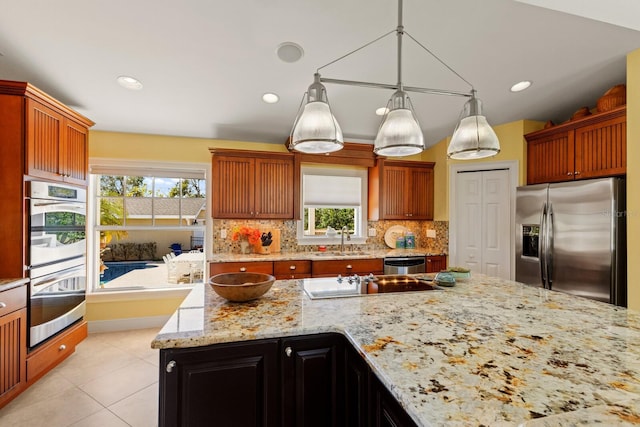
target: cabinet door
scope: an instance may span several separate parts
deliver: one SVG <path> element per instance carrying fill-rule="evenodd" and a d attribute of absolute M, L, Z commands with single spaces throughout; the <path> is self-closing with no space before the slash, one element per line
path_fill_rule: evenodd
<path fill-rule="evenodd" d="M 574 131 L 570 130 L 547 136 L 546 137 L 528 142 L 527 147 L 527 183 L 530 184 L 565 181 L 573 179 L 574 165 Z"/>
<path fill-rule="evenodd" d="M 83 185 L 87 185 L 88 165 L 88 129 L 84 126 L 78 124 L 66 118 L 63 123 L 64 125 L 60 150 L 61 156 L 61 168 L 60 173 L 63 177 L 64 181 L 74 184 Z"/>
<path fill-rule="evenodd" d="M 403 167 L 389 166 L 384 167 L 382 190 L 380 203 L 382 210 L 382 218 L 387 220 L 400 219 L 404 220 L 408 218 L 407 196 L 408 184 L 407 168 Z"/>
<path fill-rule="evenodd" d="M 27 109 L 27 127 L 26 132 L 27 154 L 27 174 L 36 177 L 57 180 L 61 180 L 60 149 L 63 122 L 64 117 L 52 109 L 31 99 L 27 99 L 26 107 Z"/>
<path fill-rule="evenodd" d="M 372 398 L 371 405 L 371 415 L 373 422 L 371 425 L 378 427 L 416 427 L 415 423 L 398 402 L 373 373 L 370 377 Z"/>
<path fill-rule="evenodd" d="M 4 406 L 13 398 L 23 390 L 26 384 L 26 361 L 25 363 L 27 344 L 26 340 L 27 328 L 27 312 L 25 307 L 9 314 L 0 317 L 0 379 L 0 409 Z M 26 292 L 22 286 L 22 291 Z"/>
<path fill-rule="evenodd" d="M 253 343 L 249 342 L 226 344 L 190 349 L 169 349 L 160 351 L 160 427 L 193 427 L 226 426 L 243 427 L 266 426 L 280 426 L 278 398 L 278 340 L 266 340 Z"/>
<path fill-rule="evenodd" d="M 231 156 L 214 156 L 212 162 L 213 189 L 212 194 L 212 214 L 213 218 L 228 218 L 237 219 L 254 217 L 254 191 L 255 161 L 251 158 Z"/>
<path fill-rule="evenodd" d="M 370 369 L 359 353 L 348 343 L 345 343 L 346 362 L 345 371 L 345 420 L 346 426 L 353 427 L 367 427 L 370 425 L 369 420 L 369 381 Z"/>
<path fill-rule="evenodd" d="M 575 179 L 585 179 L 604 176 L 621 175 L 626 174 L 626 116 L 619 117 L 600 123 L 575 129 L 575 168 L 574 175 Z"/>
<path fill-rule="evenodd" d="M 434 197 L 434 189 L 433 168 L 411 168 L 408 170 L 409 178 L 409 187 L 406 192 L 405 197 L 407 201 L 408 209 L 408 215 L 409 219 L 418 220 L 433 220 L 433 213 L 434 207 L 433 203 Z"/>
<path fill-rule="evenodd" d="M 426 256 L 426 272 L 430 273 L 433 272 L 438 272 L 442 271 L 446 269 L 446 255 L 438 255 L 436 256 Z"/>
<path fill-rule="evenodd" d="M 282 425 L 294 427 L 299 426 L 312 427 L 343 426 L 344 390 L 342 384 L 344 368 L 344 361 L 342 341 L 333 335 L 319 335 L 315 336 L 288 338 L 282 340 L 283 361 L 282 366 Z"/>
<path fill-rule="evenodd" d="M 293 191 L 294 187 L 293 182 L 293 159 L 268 159 L 256 158 L 255 163 L 255 217 L 267 219 L 293 219 L 294 212 L 293 205 Z"/>

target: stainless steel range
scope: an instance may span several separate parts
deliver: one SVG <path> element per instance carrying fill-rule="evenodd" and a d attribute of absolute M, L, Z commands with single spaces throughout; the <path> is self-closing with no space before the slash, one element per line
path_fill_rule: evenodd
<path fill-rule="evenodd" d="M 315 278 L 303 279 L 299 281 L 300 285 L 311 299 L 320 299 L 349 297 L 385 293 L 440 290 L 442 289 L 434 284 L 430 276 L 385 275 L 375 276 L 371 275 L 367 276 L 354 276 L 331 278 Z"/>

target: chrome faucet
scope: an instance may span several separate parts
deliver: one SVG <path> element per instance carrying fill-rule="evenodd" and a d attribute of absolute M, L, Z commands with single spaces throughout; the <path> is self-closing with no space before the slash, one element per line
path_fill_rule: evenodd
<path fill-rule="evenodd" d="M 346 232 L 347 237 L 347 241 L 351 241 L 349 231 L 347 226 L 343 226 L 341 230 L 341 245 L 340 252 L 343 253 L 344 251 L 344 238 Z"/>

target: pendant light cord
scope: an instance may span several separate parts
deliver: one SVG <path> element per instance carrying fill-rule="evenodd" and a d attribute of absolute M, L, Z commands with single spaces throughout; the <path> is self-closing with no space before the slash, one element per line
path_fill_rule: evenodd
<path fill-rule="evenodd" d="M 317 68 L 316 72 L 318 72 L 322 69 L 339 61 L 365 48 L 369 46 L 387 36 L 397 31 L 394 29 L 377 38 L 366 44 L 330 62 L 318 68 Z"/>
<path fill-rule="evenodd" d="M 468 85 L 474 91 L 474 86 L 467 80 L 425 46 L 416 39 L 409 33 L 404 30 L 403 21 L 403 0 L 398 0 L 398 26 L 394 29 L 359 47 L 322 66 L 316 69 L 316 73 L 325 68 L 375 43 L 395 32 L 398 38 L 397 45 L 397 68 L 398 80 L 397 85 L 399 90 L 404 90 L 402 82 L 402 39 L 405 34 L 413 40 L 418 45 L 445 67 Z M 473 96 L 470 94 L 464 94 L 453 91 L 428 89 L 425 91 L 447 95 L 466 96 Z M 327 81 L 331 80 L 334 83 L 350 84 L 346 81 L 339 82 L 332 79 L 322 79 Z M 423 92 L 422 88 L 411 88 L 411 91 Z M 359 82 L 352 82 L 357 85 Z"/>

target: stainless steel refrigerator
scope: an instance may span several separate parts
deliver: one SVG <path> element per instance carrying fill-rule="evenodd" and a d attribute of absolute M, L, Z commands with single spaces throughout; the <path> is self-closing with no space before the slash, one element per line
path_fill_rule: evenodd
<path fill-rule="evenodd" d="M 604 178 L 588 180 L 525 186 L 517 188 L 516 199 L 516 281 L 564 292 L 621 306 L 626 306 L 626 221 L 625 182 L 623 178 Z"/>

